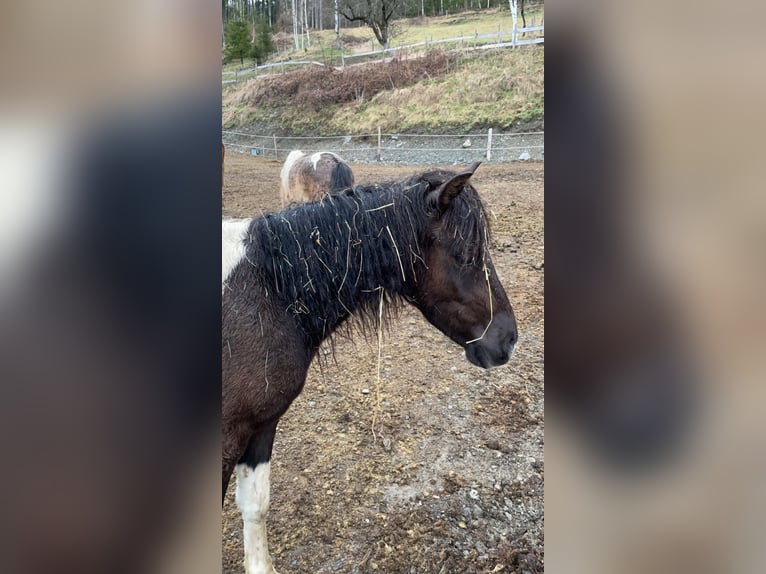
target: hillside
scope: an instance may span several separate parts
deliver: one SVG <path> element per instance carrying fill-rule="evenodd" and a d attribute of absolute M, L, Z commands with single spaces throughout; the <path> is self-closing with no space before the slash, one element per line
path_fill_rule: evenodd
<path fill-rule="evenodd" d="M 404 18 L 396 20 L 395 31 L 390 43 L 391 48 L 407 46 L 428 40 L 429 42 L 458 37 L 487 34 L 493 34 L 499 31 L 508 31 L 512 29 L 512 17 L 506 3 L 503 7 L 473 11 L 469 10 L 454 14 L 421 18 Z M 332 29 L 310 31 L 311 43 L 302 49 L 295 49 L 292 34 L 288 31 L 279 31 L 274 34 L 275 46 L 277 50 L 266 62 L 270 63 L 291 60 L 310 60 L 336 66 L 341 64 L 341 52 L 346 56 L 381 48 L 370 29 L 364 25 L 349 27 L 344 25 L 341 29 L 341 50 L 337 50 L 335 34 Z M 527 25 L 541 25 L 544 19 L 544 6 L 540 3 L 533 3 L 528 1 L 526 9 Z M 223 66 L 225 73 L 242 72 L 252 68 L 254 62 L 247 58 L 242 65 L 238 59 Z M 475 43 L 493 43 L 493 38 L 483 38 Z M 520 18 L 517 26 L 522 25 Z M 362 60 L 356 59 L 354 63 Z"/>
<path fill-rule="evenodd" d="M 226 129 L 255 124 L 265 125 L 280 134 L 357 134 L 374 132 L 379 127 L 385 132 L 438 132 L 453 129 L 466 130 L 490 127 L 506 130 L 520 125 L 534 125 L 542 120 L 544 112 L 544 47 L 538 46 L 512 49 L 479 50 L 470 52 L 433 50 L 410 58 L 339 69 L 317 67 L 252 79 L 223 87 L 223 124 Z"/>

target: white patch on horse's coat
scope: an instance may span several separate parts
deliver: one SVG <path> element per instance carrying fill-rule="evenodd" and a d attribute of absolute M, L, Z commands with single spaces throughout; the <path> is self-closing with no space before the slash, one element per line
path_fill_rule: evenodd
<path fill-rule="evenodd" d="M 252 219 L 242 219 L 240 220 L 222 220 L 222 285 L 226 280 L 238 263 L 245 258 L 245 245 L 244 241 Z"/>
<path fill-rule="evenodd" d="M 299 159 L 304 155 L 302 151 L 298 150 L 293 150 L 287 157 L 283 166 L 280 173 L 280 178 L 284 189 L 289 189 L 289 175 L 292 168 Z"/>
<path fill-rule="evenodd" d="M 311 157 L 311 161 L 314 169 L 316 172 L 318 162 L 322 159 L 323 152 L 316 152 L 318 153 L 314 153 Z"/>
<path fill-rule="evenodd" d="M 296 160 L 303 156 L 305 154 L 300 150 L 292 150 L 288 155 L 285 162 L 285 166 L 292 167 Z"/>
<path fill-rule="evenodd" d="M 246 574 L 276 574 L 269 554 L 266 529 L 266 520 L 269 504 L 270 476 L 270 462 L 259 464 L 253 469 L 242 463 L 236 466 L 237 485 L 235 499 L 243 518 L 243 540 L 245 555 L 245 568 Z"/>

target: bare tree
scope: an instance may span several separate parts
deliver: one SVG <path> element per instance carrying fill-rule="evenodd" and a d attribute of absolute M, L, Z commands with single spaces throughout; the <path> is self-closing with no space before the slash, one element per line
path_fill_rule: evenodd
<path fill-rule="evenodd" d="M 298 13 L 297 2 L 296 0 L 292 0 L 292 12 L 293 32 L 294 42 L 296 51 L 300 46 L 299 42 L 298 29 Z"/>
<path fill-rule="evenodd" d="M 517 27 L 517 10 L 518 0 L 509 0 L 509 6 L 511 13 L 512 17 L 513 29 L 515 30 Z"/>
<path fill-rule="evenodd" d="M 307 5 L 307 0 L 302 0 L 303 14 L 303 28 L 302 32 L 305 33 L 305 47 L 310 47 L 311 45 L 309 30 L 308 18 Z M 303 43 L 303 37 L 302 39 L 302 45 Z"/>
<path fill-rule="evenodd" d="M 377 40 L 384 48 L 388 48 L 391 36 L 393 19 L 398 16 L 402 8 L 403 0 L 341 0 L 339 11 L 349 22 L 358 21 L 363 22 L 371 28 Z"/>
<path fill-rule="evenodd" d="M 336 48 L 340 50 L 341 48 L 340 39 L 339 35 L 340 29 L 339 4 L 339 0 L 334 0 L 334 25 L 336 40 Z"/>

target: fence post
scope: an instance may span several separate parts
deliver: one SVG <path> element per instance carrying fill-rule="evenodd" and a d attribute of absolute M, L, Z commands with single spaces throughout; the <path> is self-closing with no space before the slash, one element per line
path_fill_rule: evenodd
<path fill-rule="evenodd" d="M 517 22 L 515 21 L 513 22 L 512 39 L 512 45 L 514 49 L 517 47 Z"/>
<path fill-rule="evenodd" d="M 274 148 L 275 158 L 278 158 L 277 143 L 276 136 L 277 135 L 273 134 L 273 140 Z"/>
<path fill-rule="evenodd" d="M 381 160 L 381 128 L 379 125 L 378 129 L 378 133 L 377 154 L 377 161 L 380 162 Z"/>
<path fill-rule="evenodd" d="M 500 44 L 502 43 L 501 36 L 501 27 L 499 23 L 498 25 L 498 42 L 496 43 Z"/>
<path fill-rule="evenodd" d="M 492 135 L 493 131 L 492 128 L 488 128 L 487 144 L 487 148 L 486 157 L 487 161 L 491 160 Z"/>

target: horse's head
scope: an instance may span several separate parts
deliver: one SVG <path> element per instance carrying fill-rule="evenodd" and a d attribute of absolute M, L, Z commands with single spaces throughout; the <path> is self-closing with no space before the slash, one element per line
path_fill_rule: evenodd
<path fill-rule="evenodd" d="M 479 163 L 478 161 L 462 172 L 435 171 L 424 174 L 421 178 L 427 185 L 425 198 L 428 217 L 423 245 L 424 249 L 423 258 L 425 264 L 418 271 L 414 303 L 432 324 L 465 349 L 468 360 L 475 365 L 486 368 L 504 364 L 509 360 L 517 340 L 517 331 L 514 313 L 505 291 L 499 281 L 489 253 L 487 220 L 480 198 L 469 181 Z"/>

